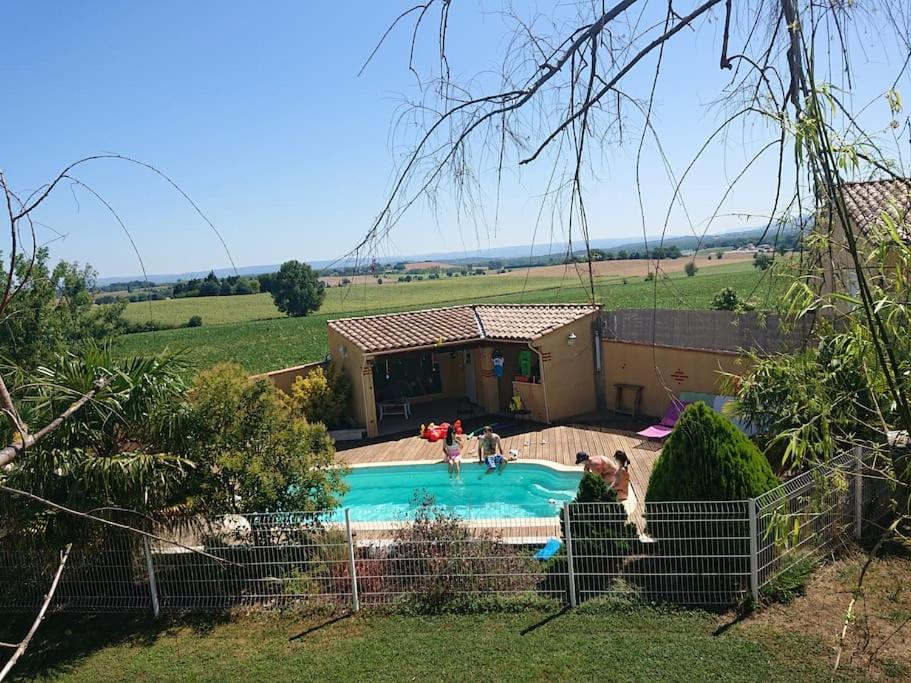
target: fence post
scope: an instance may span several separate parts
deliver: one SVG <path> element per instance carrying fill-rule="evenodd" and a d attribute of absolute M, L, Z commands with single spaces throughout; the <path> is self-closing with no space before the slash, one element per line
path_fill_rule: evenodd
<path fill-rule="evenodd" d="M 754 603 L 758 605 L 759 599 L 759 580 L 758 571 L 759 559 L 758 555 L 759 551 L 757 515 L 757 502 L 755 498 L 751 498 L 747 500 L 749 517 L 750 567 L 750 590 Z"/>
<path fill-rule="evenodd" d="M 861 446 L 854 446 L 855 464 L 854 508 L 854 535 L 856 540 L 860 541 L 862 537 L 863 525 L 863 450 Z"/>
<path fill-rule="evenodd" d="M 568 579 L 568 587 L 570 607 L 576 607 L 577 601 L 574 574 L 571 525 L 570 520 L 570 502 L 564 502 L 564 527 L 566 547 Z"/>
<path fill-rule="evenodd" d="M 149 582 L 149 587 L 151 598 L 151 602 L 153 614 L 156 619 L 160 614 L 160 605 L 154 568 L 150 546 L 148 538 L 143 536 L 143 547 L 146 560 Z"/>
<path fill-rule="evenodd" d="M 348 508 L 344 508 L 345 520 L 348 548 L 349 572 L 351 583 L 352 609 L 355 613 L 359 611 L 359 597 L 358 593 L 355 554 L 350 518 L 350 512 Z"/>

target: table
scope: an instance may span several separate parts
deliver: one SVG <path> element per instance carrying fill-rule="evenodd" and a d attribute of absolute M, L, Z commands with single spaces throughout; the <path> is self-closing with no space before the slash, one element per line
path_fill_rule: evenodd
<path fill-rule="evenodd" d="M 392 401 L 390 402 L 382 402 L 378 404 L 379 410 L 379 420 L 382 421 L 386 415 L 401 415 L 408 419 L 410 418 L 411 414 L 410 402 L 406 401 Z"/>
<path fill-rule="evenodd" d="M 635 418 L 638 416 L 641 404 L 643 385 L 624 383 L 614 383 L 616 392 L 614 413 L 629 415 Z M 631 410 L 622 408 L 623 402 L 623 394 L 626 389 L 634 391 L 634 398 Z"/>

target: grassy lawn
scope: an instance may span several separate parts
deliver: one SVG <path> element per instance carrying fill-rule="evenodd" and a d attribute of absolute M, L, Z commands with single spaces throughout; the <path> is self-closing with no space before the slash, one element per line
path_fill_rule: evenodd
<path fill-rule="evenodd" d="M 313 681 L 551 681 L 555 680 L 694 681 L 829 681 L 829 651 L 821 640 L 782 630 L 733 628 L 719 634 L 719 626 L 730 619 L 698 612 L 665 613 L 643 608 L 618 613 L 584 608 L 571 613 L 531 613 L 424 617 L 370 614 L 351 617 L 255 615 L 172 622 L 130 621 L 100 615 L 87 622 L 66 618 L 50 619 L 17 673 L 24 678 L 70 681 Z"/>
<path fill-rule="evenodd" d="M 524 278 L 479 276 L 471 278 L 376 286 L 372 285 L 330 289 L 320 313 L 306 318 L 269 317 L 267 307 L 276 313 L 268 294 L 228 297 L 193 298 L 158 302 L 160 311 L 168 311 L 167 305 L 180 305 L 180 313 L 174 318 L 181 322 L 196 313 L 203 317 L 204 326 L 127 335 L 118 342 L 117 351 L 124 355 L 168 349 L 185 351 L 189 360 L 199 368 L 224 360 L 240 362 L 252 374 L 319 360 L 326 355 L 326 322 L 328 318 L 406 310 L 424 307 L 470 303 L 566 303 L 588 301 L 589 290 L 577 280 L 554 278 L 528 278 L 526 290 Z M 692 279 L 676 273 L 668 280 L 647 283 L 641 279 L 606 278 L 596 281 L 596 299 L 608 309 L 649 308 L 703 309 L 708 308 L 715 293 L 729 285 L 745 296 L 756 288 L 756 299 L 764 304 L 776 301 L 785 287 L 784 281 L 774 281 L 748 264 L 732 264 L 702 269 Z M 238 321 L 215 324 L 210 321 L 219 314 L 210 312 L 231 308 Z M 147 304 L 131 304 L 126 311 L 135 306 L 147 312 Z"/>

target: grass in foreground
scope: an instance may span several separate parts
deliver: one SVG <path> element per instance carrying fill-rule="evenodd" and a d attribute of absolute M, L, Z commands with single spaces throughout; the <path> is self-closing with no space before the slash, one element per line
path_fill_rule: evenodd
<path fill-rule="evenodd" d="M 698 681 L 829 681 L 827 649 L 819 640 L 781 631 L 744 632 L 736 628 L 718 635 L 719 617 L 699 612 L 666 613 L 644 608 L 615 613 L 583 608 L 575 612 L 418 617 L 371 614 L 350 617 L 257 615 L 170 622 L 126 622 L 110 616 L 97 616 L 88 623 L 60 618 L 50 621 L 18 672 L 21 677 L 69 681 L 293 681 L 424 680 L 433 681 L 547 681 L 551 680 Z"/>
<path fill-rule="evenodd" d="M 188 359 L 199 368 L 224 360 L 237 361 L 253 374 L 323 359 L 327 351 L 326 322 L 328 318 L 370 314 L 467 303 L 567 303 L 588 301 L 591 292 L 578 281 L 544 278 L 529 278 L 529 289 L 523 291 L 523 279 L 483 276 L 451 281 L 435 281 L 388 286 L 359 286 L 350 290 L 339 288 L 329 290 L 326 302 L 318 315 L 301 318 L 284 317 L 262 320 L 262 303 L 252 304 L 254 296 L 271 305 L 268 294 L 243 296 L 201 298 L 156 302 L 164 310 L 167 304 L 194 302 L 205 324 L 201 327 L 127 335 L 118 342 L 117 351 L 124 355 L 170 350 L 186 350 Z M 596 282 L 596 300 L 603 303 L 606 309 L 647 308 L 706 309 L 718 291 L 729 285 L 745 296 L 756 289 L 755 298 L 766 305 L 774 304 L 786 287 L 785 279 L 773 280 L 748 264 L 704 268 L 692 279 L 679 274 L 658 283 L 629 278 L 626 284 L 615 278 Z M 212 324 L 206 306 L 236 305 L 238 317 L 245 309 L 251 317 L 238 322 L 219 325 Z M 511 288 L 504 292 L 490 283 L 504 283 Z M 181 323 L 193 313 L 187 309 L 180 312 Z"/>

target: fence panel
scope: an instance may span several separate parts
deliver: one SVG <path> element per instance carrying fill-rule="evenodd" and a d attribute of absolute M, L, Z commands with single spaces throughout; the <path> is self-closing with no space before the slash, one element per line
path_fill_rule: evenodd
<path fill-rule="evenodd" d="M 858 478 L 855 453 L 845 453 L 752 501 L 649 503 L 630 518 L 620 504 L 567 504 L 563 509 L 550 503 L 524 510 L 523 517 L 506 517 L 504 510 L 462 507 L 456 511 L 430 506 L 395 521 L 352 518 L 347 527 L 345 511 L 194 516 L 158 523 L 152 530 L 159 536 L 206 553 L 209 557 L 171 543 L 144 540 L 130 533 L 89 522 L 72 530 L 73 549 L 52 608 L 71 611 L 175 611 L 221 610 L 238 606 L 272 608 L 319 601 L 352 607 L 411 599 L 431 605 L 482 598 L 543 597 L 569 604 L 606 596 L 631 600 L 705 606 L 730 606 L 750 594 L 752 575 L 762 587 L 807 558 L 826 554 L 854 533 L 857 509 L 871 522 L 884 512 L 884 482 L 873 475 L 868 461 Z M 56 569 L 58 549 L 29 536 L 15 537 L 0 537 L 0 612 L 36 611 Z M 751 534 L 750 506 L 755 510 L 755 535 Z M 542 558 L 537 555 L 547 545 L 552 552 Z"/>
<path fill-rule="evenodd" d="M 758 569 L 760 586 L 764 586 L 800 563 L 816 558 L 846 543 L 853 534 L 855 522 L 856 456 L 851 452 L 839 454 L 825 465 L 799 475 L 758 498 Z"/>

